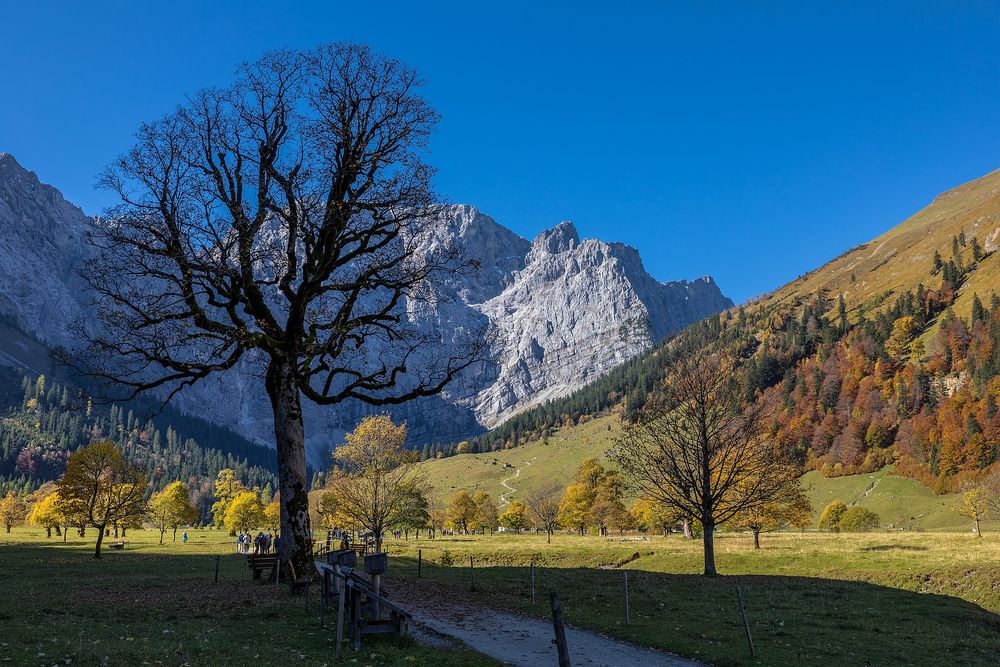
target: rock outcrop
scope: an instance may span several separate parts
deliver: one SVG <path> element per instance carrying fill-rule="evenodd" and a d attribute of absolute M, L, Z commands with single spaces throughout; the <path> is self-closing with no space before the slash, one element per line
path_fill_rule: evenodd
<path fill-rule="evenodd" d="M 393 414 L 408 421 L 414 440 L 446 442 L 498 424 L 515 413 L 546 400 L 566 395 L 692 322 L 733 305 L 710 279 L 660 283 L 647 273 L 636 250 L 626 245 L 580 238 L 573 224 L 565 221 L 527 241 L 469 205 L 442 205 L 435 208 L 441 229 L 424 243 L 423 252 L 432 253 L 443 247 L 456 247 L 479 268 L 453 276 L 431 288 L 436 297 L 414 310 L 418 326 L 439 332 L 446 341 L 450 331 L 490 328 L 494 333 L 490 361 L 476 366 L 440 396 L 396 408 Z M 49 346 L 72 346 L 71 323 L 92 318 L 89 295 L 78 272 L 88 253 L 81 239 L 94 221 L 6 154 L 0 155 L 0 322 Z M 177 407 L 267 443 L 272 441 L 269 407 L 261 389 L 259 360 L 247 359 L 241 367 L 203 382 L 177 396 Z M 314 460 L 372 408 L 348 402 L 334 407 L 307 406 L 307 431 Z M 30 364 L 18 359 L 17 345 L 0 346 L 0 362 Z"/>

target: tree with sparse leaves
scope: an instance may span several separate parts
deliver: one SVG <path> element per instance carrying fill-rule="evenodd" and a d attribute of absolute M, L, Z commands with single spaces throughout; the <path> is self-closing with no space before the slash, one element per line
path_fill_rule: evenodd
<path fill-rule="evenodd" d="M 702 348 L 688 354 L 676 355 L 656 396 L 646 404 L 634 424 L 627 425 L 610 454 L 625 477 L 641 494 L 699 519 L 702 527 L 705 576 L 715 575 L 714 534 L 716 526 L 729 522 L 742 512 L 747 512 L 783 496 L 790 486 L 797 484 L 798 472 L 789 462 L 789 457 L 767 436 L 768 408 L 763 401 L 748 402 L 735 358 L 730 353 Z"/>
<path fill-rule="evenodd" d="M 562 486 L 554 480 L 537 487 L 527 494 L 524 502 L 529 511 L 532 522 L 536 527 L 545 531 L 547 536 L 547 543 L 551 543 L 552 535 L 559 524 L 558 518 L 560 511 L 560 501 L 563 491 Z"/>
<path fill-rule="evenodd" d="M 352 400 L 382 407 L 436 394 L 489 349 L 482 331 L 462 331 L 444 341 L 415 322 L 430 299 L 429 281 L 472 268 L 453 245 L 439 244 L 432 254 L 423 251 L 443 223 L 432 214 L 431 167 L 424 161 L 428 138 L 438 116 L 418 93 L 421 81 L 411 68 L 356 44 L 334 43 L 303 52 L 278 50 L 240 68 L 232 86 L 198 92 L 172 113 L 140 127 L 135 145 L 111 164 L 99 181 L 121 201 L 89 235 L 94 257 L 84 275 L 98 300 L 99 334 L 80 331 L 89 342 L 84 370 L 134 394 L 154 389 L 166 397 L 242 363 L 260 364 L 273 416 L 281 510 L 281 551 L 305 577 L 313 572 L 302 398 L 326 407 Z"/>

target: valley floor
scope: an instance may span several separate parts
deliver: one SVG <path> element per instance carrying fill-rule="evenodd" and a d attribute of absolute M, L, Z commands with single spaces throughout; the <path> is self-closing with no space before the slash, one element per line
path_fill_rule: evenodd
<path fill-rule="evenodd" d="M 557 534 L 549 546 L 542 535 L 451 536 L 432 540 L 389 542 L 395 576 L 415 579 L 417 549 L 422 559 L 422 579 L 439 587 L 437 595 L 479 606 L 548 619 L 548 590 L 560 592 L 568 624 L 717 665 L 997 665 L 1000 643 L 1000 536 L 941 533 L 885 532 L 854 535 L 808 532 L 763 535 L 763 549 L 755 552 L 747 534 L 719 534 L 717 560 L 723 576 L 707 579 L 700 576 L 701 544 L 675 535 L 642 539 Z M 750 658 L 737 601 L 736 583 L 742 589 L 758 659 Z M 624 570 L 629 572 L 630 625 L 624 623 Z M 536 603 L 530 601 L 530 564 L 535 563 Z M 475 590 L 471 590 L 470 555 L 474 562 Z"/>
<path fill-rule="evenodd" d="M 747 534 L 722 533 L 717 540 L 720 578 L 699 577 L 700 544 L 675 535 L 648 538 L 555 535 L 550 546 L 542 535 L 455 536 L 389 541 L 390 575 L 386 590 L 404 606 L 427 607 L 429 598 L 453 609 L 471 608 L 495 624 L 469 621 L 464 638 L 470 649 L 419 646 L 410 642 L 366 640 L 359 654 L 348 653 L 348 664 L 453 666 L 495 664 L 478 650 L 485 638 L 503 637 L 511 616 L 548 623 L 548 590 L 559 591 L 569 625 L 716 665 L 996 665 L 1000 644 L 1000 535 L 936 532 L 883 532 L 855 535 L 808 532 L 763 535 L 763 550 L 754 551 Z M 277 603 L 273 586 L 248 582 L 243 557 L 233 555 L 229 537 L 217 531 L 190 530 L 191 542 L 159 545 L 155 531 L 130 531 L 125 551 L 108 551 L 103 562 L 91 561 L 92 539 L 47 540 L 39 529 L 15 528 L 11 534 L 0 533 L 0 663 L 13 665 L 92 664 L 118 665 L 333 664 L 331 627 L 320 627 L 315 596 L 310 613 L 281 587 Z M 749 655 L 734 588 L 741 586 L 758 659 Z M 540 629 L 537 637 L 507 632 L 512 651 L 525 653 L 518 643 L 550 640 Z M 587 647 L 569 636 L 574 664 L 585 664 Z M 624 624 L 624 571 L 629 572 L 630 624 Z M 536 602 L 530 600 L 530 565 L 535 564 Z M 215 555 L 220 555 L 219 584 L 214 582 Z M 418 551 L 422 562 L 420 582 L 416 582 Z M 474 563 L 475 591 L 471 579 L 469 557 Z"/>

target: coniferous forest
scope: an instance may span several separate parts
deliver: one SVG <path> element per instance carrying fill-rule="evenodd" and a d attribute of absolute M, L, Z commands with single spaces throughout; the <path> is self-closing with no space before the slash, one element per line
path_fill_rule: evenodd
<path fill-rule="evenodd" d="M 212 485 L 219 470 L 229 468 L 234 470 L 237 478 L 250 488 L 277 488 L 272 449 L 250 442 L 227 430 L 169 409 L 158 413 L 147 404 L 98 404 L 79 389 L 47 380 L 45 376 L 33 377 L 21 374 L 20 393 L 8 392 L 0 425 L 0 496 L 11 490 L 17 495 L 27 495 L 46 482 L 57 479 L 65 472 L 66 462 L 74 451 L 99 439 L 110 439 L 118 445 L 129 462 L 139 465 L 145 472 L 149 481 L 148 493 L 153 494 L 178 479 L 187 485 L 203 522 L 209 520 L 212 501 Z M 4 386 L 18 386 L 17 377 L 4 377 Z"/>

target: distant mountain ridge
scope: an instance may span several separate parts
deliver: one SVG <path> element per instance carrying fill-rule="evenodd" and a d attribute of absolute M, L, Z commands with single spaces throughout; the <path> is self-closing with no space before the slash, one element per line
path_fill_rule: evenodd
<path fill-rule="evenodd" d="M 529 242 L 469 205 L 439 205 L 432 211 L 441 223 L 440 238 L 430 238 L 424 251 L 433 252 L 437 243 L 456 245 L 480 268 L 474 273 L 453 276 L 431 287 L 441 297 L 414 309 L 418 325 L 447 339 L 451 332 L 491 326 L 497 333 L 489 362 L 475 366 L 441 395 L 392 409 L 395 417 L 407 420 L 416 442 L 447 442 L 482 431 L 537 403 L 568 394 L 692 322 L 732 306 L 711 278 L 661 283 L 647 273 L 636 250 L 623 244 L 580 238 L 572 223 L 563 222 Z M 82 235 L 94 221 L 6 154 L 0 154 L 0 327 L 11 328 L 0 347 L 0 362 L 43 373 L 47 362 L 38 345 L 73 347 L 70 325 L 76 320 L 93 320 L 86 286 L 76 272 L 87 258 Z M 177 396 L 176 406 L 186 412 L 228 426 L 246 436 L 269 444 L 272 440 L 271 413 L 258 378 L 260 367 L 251 357 L 237 369 L 209 379 Z M 358 402 L 328 408 L 306 405 L 308 443 L 314 462 L 371 408 Z"/>

